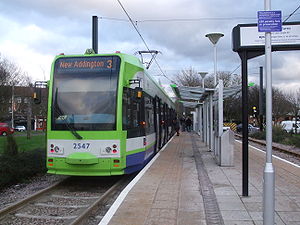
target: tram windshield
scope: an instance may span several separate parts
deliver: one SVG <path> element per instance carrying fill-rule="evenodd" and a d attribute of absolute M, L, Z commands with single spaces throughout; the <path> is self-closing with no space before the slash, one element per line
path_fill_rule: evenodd
<path fill-rule="evenodd" d="M 70 126 L 74 130 L 116 130 L 116 109 L 118 78 L 120 67 L 120 58 L 117 56 L 99 56 L 97 57 L 84 57 L 60 58 L 55 62 L 54 69 L 54 76 L 52 96 L 52 130 L 70 130 Z"/>

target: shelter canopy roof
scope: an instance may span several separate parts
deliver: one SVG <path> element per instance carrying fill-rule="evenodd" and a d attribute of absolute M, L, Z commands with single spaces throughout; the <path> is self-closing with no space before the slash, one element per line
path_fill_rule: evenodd
<path fill-rule="evenodd" d="M 199 86 L 195 87 L 183 86 L 178 86 L 172 83 L 171 87 L 176 96 L 183 104 L 186 107 L 194 108 L 203 103 L 210 94 L 214 94 L 214 101 L 218 100 L 217 99 L 218 86 L 217 84 L 216 89 L 210 88 L 203 88 Z M 225 99 L 231 96 L 238 94 L 241 90 L 241 86 L 235 86 L 233 87 L 224 87 L 223 90 L 223 99 Z"/>

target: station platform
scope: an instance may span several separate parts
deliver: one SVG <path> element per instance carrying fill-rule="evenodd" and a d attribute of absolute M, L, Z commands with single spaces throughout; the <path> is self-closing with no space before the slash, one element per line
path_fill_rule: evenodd
<path fill-rule="evenodd" d="M 265 162 L 265 153 L 249 147 L 249 197 L 242 197 L 242 144 L 236 141 L 234 152 L 234 167 L 219 167 L 216 163 L 213 155 L 195 133 L 182 132 L 179 136 L 175 136 L 153 162 L 153 163 L 127 193 L 117 207 L 111 206 L 117 211 L 109 210 L 99 224 L 121 225 L 173 225 L 215 224 L 238 225 L 263 224 L 263 205 L 262 201 L 263 185 L 263 173 Z M 273 164 L 275 168 L 276 183 L 275 196 L 275 218 L 276 224 L 295 225 L 300 225 L 300 167 L 273 157 Z"/>

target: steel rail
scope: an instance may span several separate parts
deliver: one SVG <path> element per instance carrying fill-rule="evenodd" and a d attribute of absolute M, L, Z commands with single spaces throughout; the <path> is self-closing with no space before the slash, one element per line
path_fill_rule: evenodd
<path fill-rule="evenodd" d="M 0 211 L 0 218 L 13 211 L 15 211 L 17 210 L 28 203 L 36 199 L 45 193 L 50 191 L 54 189 L 60 184 L 66 180 L 65 178 L 64 180 L 57 182 L 50 186 L 33 194 L 28 197 L 17 202 L 1 210 Z"/>
<path fill-rule="evenodd" d="M 115 183 L 100 196 L 99 196 L 94 199 L 96 200 L 91 203 L 83 207 L 84 208 L 82 212 L 78 213 L 79 214 L 68 218 L 61 218 L 67 223 L 73 225 L 83 224 L 87 220 L 89 215 L 100 206 L 100 205 L 105 204 L 110 196 L 114 195 L 123 184 L 125 184 L 128 179 L 128 176 L 126 176 L 121 179 Z M 38 201 L 38 199 L 43 197 L 46 194 L 53 191 L 61 184 L 70 178 L 68 178 L 58 182 L 57 182 L 49 187 L 39 191 L 30 196 L 11 205 L 1 210 L 0 211 L 0 220 L 6 217 L 8 214 L 22 210 L 22 208 L 34 201 Z M 44 216 L 35 216 L 34 218 L 38 219 L 39 218 L 44 218 Z"/>
<path fill-rule="evenodd" d="M 296 156 L 300 158 L 300 152 L 298 152 L 282 148 L 278 146 L 274 145 L 274 142 L 272 145 L 272 148 L 278 151 L 292 155 Z M 260 144 L 264 146 L 266 146 L 266 143 L 264 142 L 265 141 L 259 140 L 252 138 L 248 137 L 249 141 L 251 141 L 255 143 Z M 242 138 L 242 135 L 238 134 L 236 134 L 234 135 L 240 138 Z"/>
<path fill-rule="evenodd" d="M 77 225 L 82 223 L 90 214 L 90 213 L 100 205 L 105 202 L 106 199 L 115 192 L 118 188 L 122 186 L 122 185 L 127 179 L 127 177 L 125 177 L 123 178 L 117 182 L 111 187 L 102 195 L 91 205 L 80 214 L 74 221 L 69 224 L 72 225 Z"/>

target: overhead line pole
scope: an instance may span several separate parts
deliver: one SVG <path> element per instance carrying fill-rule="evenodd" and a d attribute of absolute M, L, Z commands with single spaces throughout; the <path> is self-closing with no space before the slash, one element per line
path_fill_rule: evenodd
<path fill-rule="evenodd" d="M 97 55 L 98 53 L 98 18 L 97 16 L 93 16 L 92 19 L 92 48 Z"/>
<path fill-rule="evenodd" d="M 275 175 L 273 166 L 272 161 L 272 71 L 271 38 L 271 32 L 265 32 L 265 58 L 266 80 L 266 162 L 264 172 L 264 180 L 263 209 L 264 207 L 263 214 L 263 225 L 274 225 L 275 203 Z M 265 11 L 271 11 L 271 0 L 265 0 Z"/>

